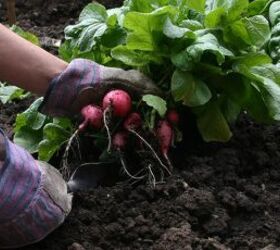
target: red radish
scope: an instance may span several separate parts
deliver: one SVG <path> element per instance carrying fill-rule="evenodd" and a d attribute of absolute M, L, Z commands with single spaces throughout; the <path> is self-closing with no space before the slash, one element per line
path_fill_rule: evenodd
<path fill-rule="evenodd" d="M 100 129 L 103 125 L 103 112 L 101 108 L 97 106 L 92 105 L 88 105 L 84 107 L 83 107 L 81 111 L 81 113 L 84 119 L 83 123 L 79 126 L 79 130 L 83 130 L 88 125 L 96 129 Z"/>
<path fill-rule="evenodd" d="M 132 104 L 131 98 L 128 93 L 122 90 L 113 90 L 109 92 L 108 92 L 103 99 L 103 103 L 102 105 L 104 110 L 112 105 L 113 111 L 114 116 L 119 117 L 124 117 L 130 112 Z"/>
<path fill-rule="evenodd" d="M 63 164 L 62 173 L 64 177 L 68 179 L 70 173 L 67 166 L 68 165 L 67 161 L 69 152 L 73 141 L 79 133 L 80 132 L 84 130 L 88 125 L 96 129 L 100 129 L 103 125 L 103 112 L 101 108 L 97 106 L 91 105 L 87 105 L 81 109 L 81 114 L 84 120 L 83 121 L 69 139 L 63 156 L 63 161 L 62 159 Z"/>
<path fill-rule="evenodd" d="M 132 129 L 134 130 L 140 128 L 142 124 L 142 120 L 140 114 L 135 112 L 134 112 L 130 114 L 129 115 L 124 122 L 124 128 L 128 130 Z"/>
<path fill-rule="evenodd" d="M 162 121 L 159 121 L 158 126 L 156 130 L 156 135 L 158 139 L 160 147 L 161 152 L 167 161 L 171 169 L 172 167 L 168 155 L 169 149 L 171 145 L 173 136 L 173 131 L 168 121 L 164 120 L 160 120 Z"/>
<path fill-rule="evenodd" d="M 179 120 L 179 115 L 177 111 L 175 110 L 170 110 L 169 112 L 168 110 L 167 116 L 166 114 L 167 119 L 171 124 L 176 125 L 178 124 Z"/>
<path fill-rule="evenodd" d="M 122 132 L 117 132 L 113 137 L 112 143 L 114 148 L 117 150 L 123 150 L 127 143 L 127 139 L 128 135 L 126 131 L 120 131 Z"/>

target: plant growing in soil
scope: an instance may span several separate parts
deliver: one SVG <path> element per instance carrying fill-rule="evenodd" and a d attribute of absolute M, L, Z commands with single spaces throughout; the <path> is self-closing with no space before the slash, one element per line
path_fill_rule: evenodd
<path fill-rule="evenodd" d="M 68 61 L 78 57 L 91 59 L 103 65 L 138 69 L 151 78 L 165 92 L 165 99 L 151 95 L 143 96 L 141 100 L 132 100 L 132 108 L 130 105 L 117 109 L 109 96 L 103 103 L 104 128 L 92 132 L 107 141 L 112 135 L 113 147 L 123 154 L 127 145 L 125 140 L 131 141 L 133 136 L 135 145 L 138 143 L 137 153 L 149 151 L 153 159 L 147 163 L 150 174 L 154 176 L 153 165 L 161 166 L 161 170 L 169 173 L 172 168 L 167 152 L 180 131 L 177 126 L 184 127 L 179 118 L 185 116 L 187 110 L 195 114 L 197 127 L 203 139 L 207 142 L 215 141 L 222 142 L 228 141 L 232 135 L 230 124 L 234 122 L 241 112 L 246 112 L 257 121 L 263 123 L 272 123 L 280 120 L 280 68 L 278 64 L 279 52 L 277 43 L 279 35 L 277 7 L 280 1 L 224 0 L 220 1 L 208 0 L 126 0 L 121 8 L 108 9 L 97 3 L 91 3 L 85 7 L 76 24 L 65 27 L 65 41 L 59 51 L 62 58 Z M 98 140 L 102 150 L 110 151 L 111 146 L 110 140 L 108 148 Z M 16 132 L 16 138 L 20 139 L 22 145 L 26 144 L 25 139 Z M 128 134 L 121 130 L 122 123 Z M 137 108 L 137 115 L 128 112 L 134 112 Z M 67 133 L 73 134 L 68 128 Z M 53 155 L 49 153 L 48 160 Z M 130 102 L 127 97 L 125 102 Z M 133 124 L 130 119 L 135 119 Z"/>

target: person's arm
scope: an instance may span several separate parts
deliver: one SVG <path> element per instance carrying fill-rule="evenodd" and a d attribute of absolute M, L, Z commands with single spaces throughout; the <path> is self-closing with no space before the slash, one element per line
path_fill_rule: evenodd
<path fill-rule="evenodd" d="M 57 75 L 64 71 L 68 64 L 62 60 L 56 57 L 27 41 L 8 29 L 4 25 L 0 24 L 0 81 L 7 81 L 15 85 L 24 89 L 40 95 L 44 95 L 52 79 Z"/>

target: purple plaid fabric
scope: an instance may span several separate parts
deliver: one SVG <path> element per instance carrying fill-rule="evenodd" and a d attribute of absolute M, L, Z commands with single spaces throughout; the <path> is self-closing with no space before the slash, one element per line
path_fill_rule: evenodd
<path fill-rule="evenodd" d="M 56 116 L 71 116 L 68 111 L 78 94 L 83 88 L 95 86 L 100 83 L 100 72 L 101 68 L 99 64 L 85 59 L 74 59 L 62 73 L 54 78 L 51 83 L 40 109 L 41 112 L 49 115 Z"/>
<path fill-rule="evenodd" d="M 51 198 L 44 188 L 44 176 L 39 165 L 28 152 L 11 142 L 6 137 L 6 159 L 2 165 L 0 161 L 0 248 L 11 248 L 23 246 L 40 240 L 52 231 L 62 223 L 65 217 L 65 213 Z M 0 130 L 2 134 L 4 133 Z"/>

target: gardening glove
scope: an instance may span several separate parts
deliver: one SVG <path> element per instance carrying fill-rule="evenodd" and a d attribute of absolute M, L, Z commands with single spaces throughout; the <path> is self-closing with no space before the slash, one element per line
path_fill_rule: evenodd
<path fill-rule="evenodd" d="M 116 68 L 106 67 L 85 59 L 74 59 L 64 71 L 53 79 L 46 94 L 43 102 L 39 110 L 43 113 L 53 116 L 72 116 L 78 113 L 82 107 L 90 103 L 99 104 L 107 91 L 111 89 L 123 89 L 133 96 L 131 97 L 147 94 L 161 95 L 161 91 L 154 84 L 150 79 L 141 73 L 135 70 L 130 70 L 126 71 L 122 69 Z"/>
<path fill-rule="evenodd" d="M 72 195 L 67 193 L 67 189 L 66 184 L 57 170 L 46 163 L 35 161 L 29 153 L 20 147 L 14 144 L 6 138 L 0 129 L 0 224 L 0 249 L 7 248 L 16 248 L 31 244 L 41 240 L 61 224 L 71 209 Z"/>

